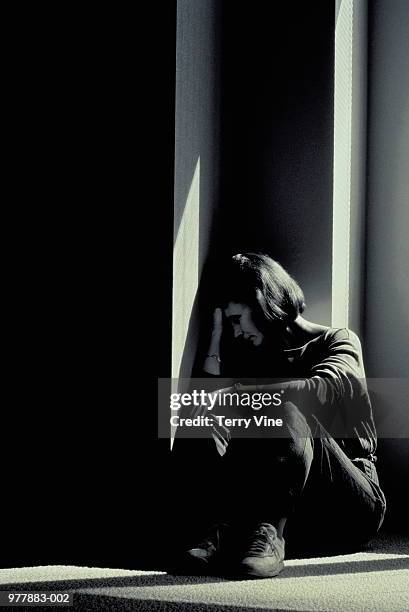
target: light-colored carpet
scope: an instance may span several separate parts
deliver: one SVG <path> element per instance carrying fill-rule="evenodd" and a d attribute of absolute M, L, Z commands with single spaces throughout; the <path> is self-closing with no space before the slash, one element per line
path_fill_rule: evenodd
<path fill-rule="evenodd" d="M 195 612 L 241 612 L 258 610 L 344 612 L 409 612 L 409 538 L 382 535 L 363 552 L 347 555 L 299 560 L 287 560 L 284 571 L 278 577 L 260 580 L 238 580 L 215 577 L 197 577 L 171 576 L 166 573 L 66 566 L 53 566 L 7 569 L 0 570 L 0 588 L 5 591 L 9 587 L 17 590 L 70 591 L 74 592 L 74 610 L 159 610 L 163 612 L 180 612 L 184 610 Z"/>

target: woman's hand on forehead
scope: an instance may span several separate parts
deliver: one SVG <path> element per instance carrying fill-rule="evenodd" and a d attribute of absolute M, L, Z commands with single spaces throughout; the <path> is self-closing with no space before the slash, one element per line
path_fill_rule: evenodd
<path fill-rule="evenodd" d="M 213 328 L 216 330 L 222 330 L 223 326 L 223 314 L 221 308 L 217 307 L 214 311 L 213 316 Z"/>

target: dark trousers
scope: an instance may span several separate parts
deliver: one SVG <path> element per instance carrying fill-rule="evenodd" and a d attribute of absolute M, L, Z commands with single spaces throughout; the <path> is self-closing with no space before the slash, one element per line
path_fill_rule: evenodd
<path fill-rule="evenodd" d="M 176 440 L 172 474 L 178 473 L 176 493 L 180 503 L 176 503 L 175 527 L 179 530 L 184 528 L 189 534 L 215 522 L 226 522 L 244 529 L 259 521 L 275 524 L 282 518 L 287 518 L 284 536 L 288 555 L 325 554 L 357 549 L 374 536 L 383 522 L 386 506 L 385 497 L 380 487 L 374 463 L 368 460 L 352 461 L 316 419 L 312 418 L 309 423 L 294 404 L 287 402 L 280 407 L 286 430 L 280 437 L 272 439 L 232 439 L 224 456 L 218 454 L 213 440 Z"/>

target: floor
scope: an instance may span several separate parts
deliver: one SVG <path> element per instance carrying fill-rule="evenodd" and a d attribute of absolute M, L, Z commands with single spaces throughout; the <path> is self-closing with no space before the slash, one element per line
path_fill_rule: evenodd
<path fill-rule="evenodd" d="M 0 569 L 0 590 L 70 591 L 74 593 L 74 605 L 70 610 L 131 610 L 171 612 L 186 610 L 190 612 L 238 612 L 262 610 L 288 611 L 357 612 L 400 612 L 409 611 L 409 537 L 382 534 L 371 543 L 364 552 L 339 556 L 286 561 L 285 569 L 278 577 L 260 580 L 239 580 L 214 577 L 197 577 L 172 576 L 162 572 L 63 566 L 50 566 L 8 569 Z"/>

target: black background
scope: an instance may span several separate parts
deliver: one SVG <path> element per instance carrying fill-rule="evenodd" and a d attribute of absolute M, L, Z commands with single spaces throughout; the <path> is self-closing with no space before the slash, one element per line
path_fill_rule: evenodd
<path fill-rule="evenodd" d="M 8 338 L 5 357 L 1 447 L 2 484 L 1 563 L 3 567 L 52 563 L 134 567 L 149 558 L 156 522 L 163 514 L 161 483 L 166 482 L 166 447 L 156 440 L 156 377 L 170 375 L 170 354 L 174 120 L 175 38 L 176 3 L 171 0 L 152 13 L 122 8 L 30 7 L 8 16 L 9 42 L 7 61 L 10 83 L 7 87 L 10 184 L 7 196 L 6 247 L 6 270 L 9 276 L 4 295 L 8 313 L 4 320 Z"/>

